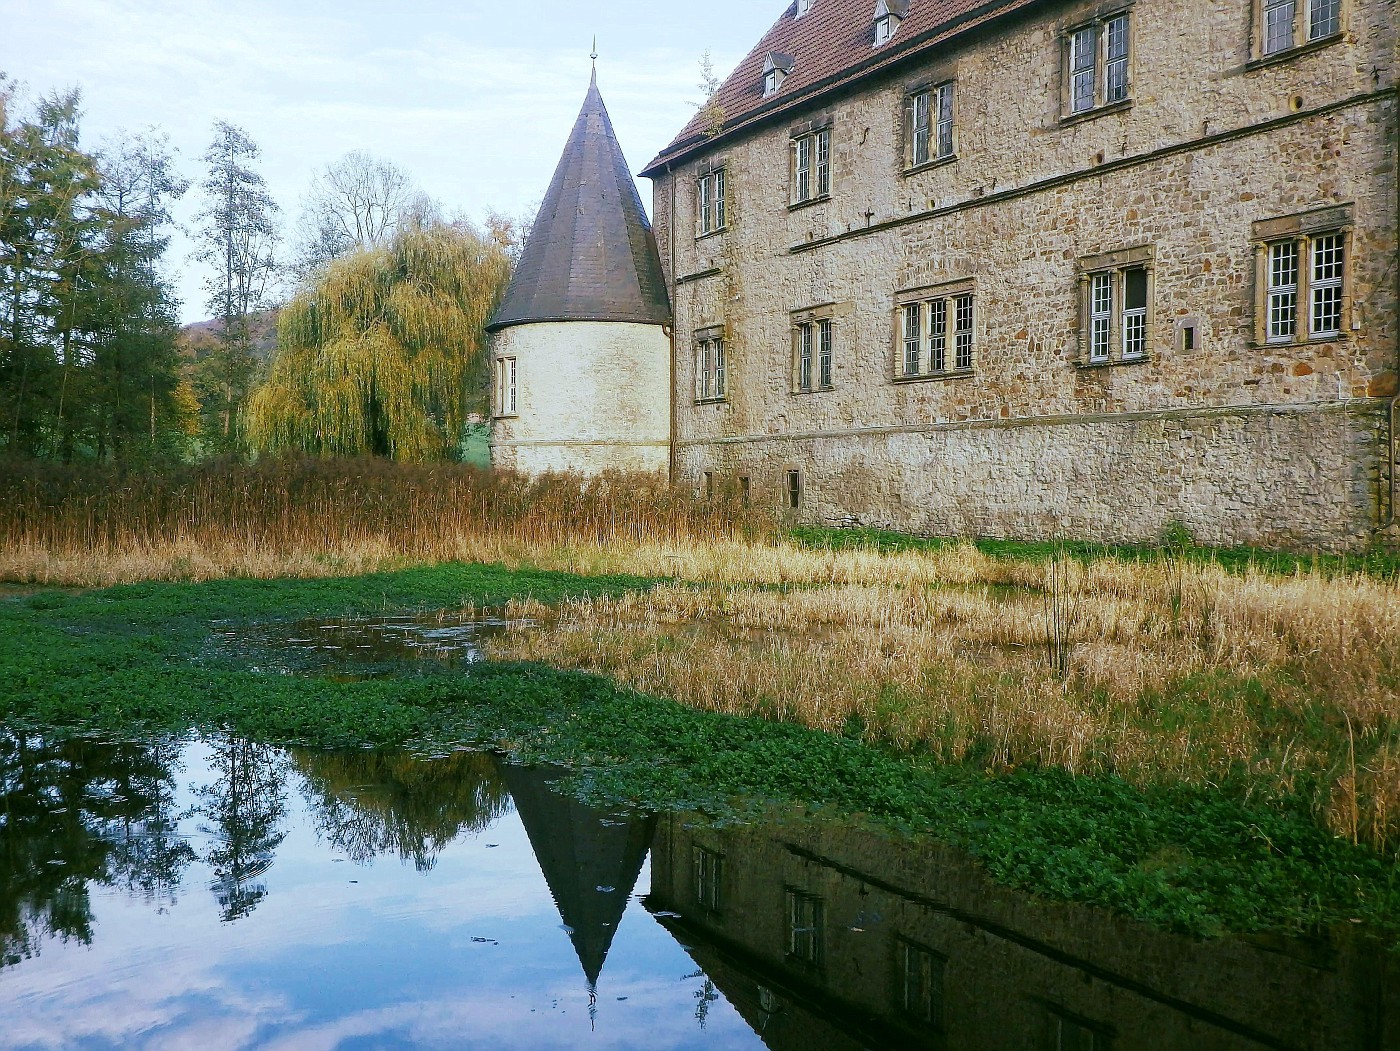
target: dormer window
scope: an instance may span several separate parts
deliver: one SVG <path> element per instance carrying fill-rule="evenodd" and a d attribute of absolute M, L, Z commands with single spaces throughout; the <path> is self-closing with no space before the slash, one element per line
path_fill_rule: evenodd
<path fill-rule="evenodd" d="M 810 11 L 815 0 L 797 0 L 796 7 L 795 17 L 801 17 Z"/>
<path fill-rule="evenodd" d="M 879 47 L 890 41 L 896 32 L 901 21 L 906 16 L 908 9 L 908 0 L 877 0 L 874 17 L 875 23 L 874 46 Z"/>
<path fill-rule="evenodd" d="M 765 59 L 763 75 L 763 91 L 765 97 L 772 97 L 778 93 L 786 77 L 792 70 L 795 63 L 793 57 L 777 52 L 769 52 Z"/>

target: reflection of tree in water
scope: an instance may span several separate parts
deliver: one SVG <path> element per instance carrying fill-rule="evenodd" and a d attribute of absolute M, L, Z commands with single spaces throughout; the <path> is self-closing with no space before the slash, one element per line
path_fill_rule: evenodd
<path fill-rule="evenodd" d="M 260 878 L 273 864 L 274 852 L 287 834 L 279 825 L 286 815 L 286 756 L 281 750 L 231 736 L 221 736 L 209 741 L 213 752 L 208 765 L 216 780 L 196 791 L 201 804 L 194 811 L 202 820 L 199 831 L 212 838 L 205 862 L 214 869 L 215 878 L 211 886 L 219 902 L 224 921 L 233 921 L 249 915 L 268 891 Z"/>
<path fill-rule="evenodd" d="M 182 871 L 195 858 L 192 849 L 177 835 L 173 801 L 179 743 L 132 744 L 77 738 L 54 741 L 30 733 L 0 732 L 0 967 L 37 955 L 45 938 L 75 939 L 86 945 L 92 938 L 90 883 L 121 887 L 151 903 L 173 903 Z"/>
<path fill-rule="evenodd" d="M 464 831 L 482 831 L 508 812 L 510 798 L 492 755 L 464 751 L 436 759 L 423 759 L 400 753 L 366 751 L 329 753 L 297 751 L 292 758 L 306 782 L 306 797 L 320 835 L 354 861 L 364 863 L 382 855 L 396 855 L 424 872 L 432 868 L 439 853 Z"/>

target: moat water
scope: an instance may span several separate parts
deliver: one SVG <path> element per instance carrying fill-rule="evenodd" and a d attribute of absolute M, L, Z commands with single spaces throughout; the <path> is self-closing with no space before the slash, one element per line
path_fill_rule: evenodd
<path fill-rule="evenodd" d="M 1346 933 L 1303 939 L 1187 940 L 1085 909 L 1044 904 L 987 884 L 971 861 L 926 842 L 899 839 L 856 825 L 784 813 L 756 823 L 715 825 L 697 816 L 597 811 L 554 791 L 557 771 L 517 768 L 478 752 L 424 758 L 370 751 L 333 753 L 278 749 L 223 735 L 131 744 L 86 737 L 60 741 L 0 732 L 0 1047 L 21 1049 L 698 1048 L 1381 1048 L 1400 1046 L 1400 975 L 1393 957 Z"/>

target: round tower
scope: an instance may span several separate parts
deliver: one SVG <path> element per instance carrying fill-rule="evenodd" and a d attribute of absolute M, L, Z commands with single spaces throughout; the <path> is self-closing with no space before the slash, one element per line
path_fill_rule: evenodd
<path fill-rule="evenodd" d="M 669 468 L 671 360 L 669 330 L 672 313 L 653 232 L 597 87 L 595 75 L 502 303 L 488 325 L 494 382 L 492 398 L 492 463 L 532 474 L 555 469 L 591 474 L 607 469 L 665 471 Z"/>

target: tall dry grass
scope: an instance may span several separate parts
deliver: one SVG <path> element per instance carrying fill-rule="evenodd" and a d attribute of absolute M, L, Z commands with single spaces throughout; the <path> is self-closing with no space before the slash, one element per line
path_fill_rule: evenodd
<path fill-rule="evenodd" d="M 1271 795 L 1303 793 L 1338 834 L 1388 850 L 1400 843 L 1400 587 L 1396 581 L 1307 571 L 1288 576 L 1194 563 L 1166 554 L 1156 562 L 1054 558 L 1050 563 L 990 557 L 968 543 L 928 551 L 816 550 L 783 540 L 771 519 L 722 500 L 700 501 L 655 481 L 626 476 L 526 479 L 456 467 L 408 467 L 371 461 L 286 460 L 250 466 L 225 463 L 148 475 L 0 463 L 0 581 L 84 587 L 140 580 L 339 575 L 452 559 L 596 575 L 621 573 L 672 579 L 649 592 L 521 610 L 556 630 L 517 633 L 490 643 L 497 655 L 590 669 L 705 709 L 788 718 L 831 731 L 861 733 L 944 761 L 977 762 L 994 771 L 1039 763 L 1082 773 L 1111 772 L 1135 781 L 1232 785 Z"/>
<path fill-rule="evenodd" d="M 699 501 L 651 477 L 615 474 L 584 481 L 564 475 L 532 479 L 453 465 L 415 466 L 376 461 L 287 458 L 248 465 L 233 460 L 145 473 L 28 463 L 0 463 L 0 581 L 90 587 L 147 580 L 340 575 L 447 560 L 523 562 L 530 552 L 549 549 L 584 553 L 637 543 L 684 545 L 701 538 L 734 541 L 771 531 L 771 521 L 723 500 Z"/>
<path fill-rule="evenodd" d="M 553 630 L 520 630 L 488 642 L 493 655 L 593 670 L 703 709 L 784 718 L 834 732 L 851 731 L 947 762 L 976 762 L 997 771 L 1029 765 L 1056 766 L 1077 773 L 1114 773 L 1136 783 L 1224 784 L 1277 798 L 1300 793 L 1314 800 L 1320 818 L 1347 838 L 1388 850 L 1400 840 L 1400 594 L 1395 585 L 1365 578 L 1279 577 L 1177 563 L 1001 564 L 981 581 L 964 572 L 982 564 L 975 550 L 926 563 L 914 587 L 883 571 L 870 582 L 790 589 L 680 582 L 617 598 L 576 600 L 556 610 L 518 602 L 513 613 L 541 621 Z M 1078 609 L 1048 653 L 1053 617 L 1045 598 L 1053 582 Z"/>

